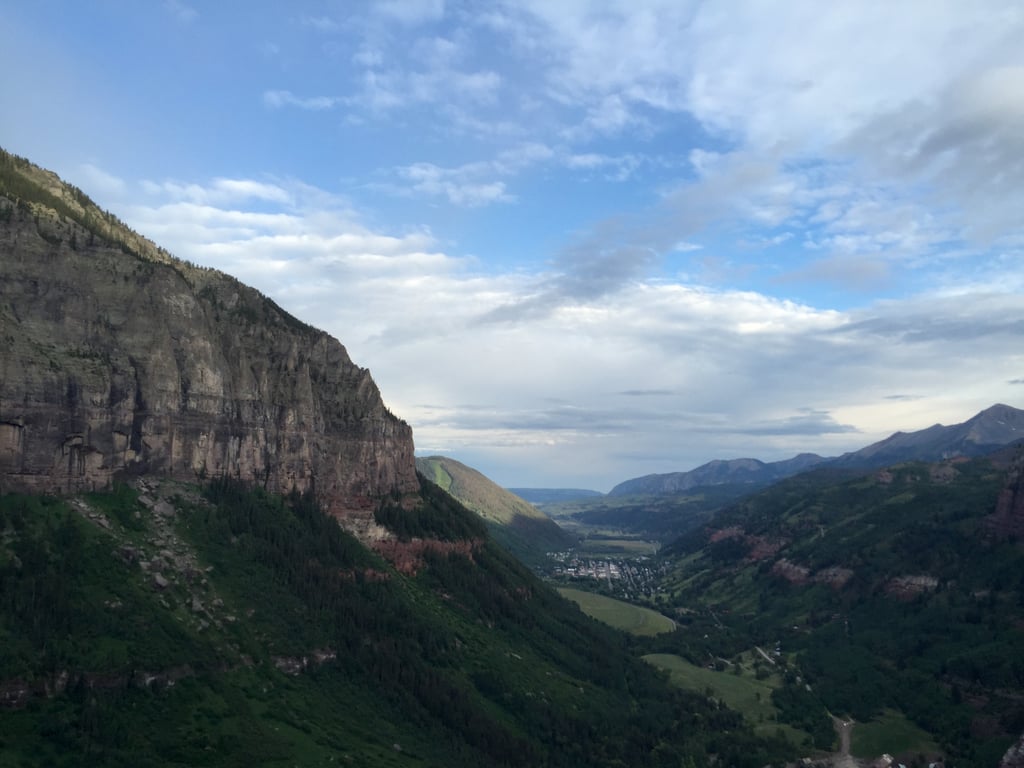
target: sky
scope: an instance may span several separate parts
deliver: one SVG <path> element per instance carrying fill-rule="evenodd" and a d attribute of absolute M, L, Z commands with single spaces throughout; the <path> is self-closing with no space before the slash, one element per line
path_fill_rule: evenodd
<path fill-rule="evenodd" d="M 137 230 L 183 259 L 224 270 L 265 293 L 291 313 L 339 338 L 355 362 L 371 371 L 389 408 L 412 425 L 418 455 L 450 455 L 510 487 L 580 487 L 603 491 L 640 475 L 688 470 L 715 458 L 783 459 L 805 451 L 834 456 L 902 431 L 961 422 L 996 402 L 1024 408 L 1024 14 L 1019 0 L 785 0 L 605 0 L 380 0 L 369 2 L 142 0 L 0 0 L 0 146 L 60 174 Z"/>

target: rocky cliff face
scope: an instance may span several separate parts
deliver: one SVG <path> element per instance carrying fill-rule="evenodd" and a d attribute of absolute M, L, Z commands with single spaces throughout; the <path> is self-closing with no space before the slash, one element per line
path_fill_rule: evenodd
<path fill-rule="evenodd" d="M 196 268 L 174 259 L 103 214 L 81 194 L 40 169 L 4 154 L 0 159 L 0 473 L 0 490 L 73 491 L 102 487 L 121 475 L 152 474 L 187 480 L 224 474 L 239 477 L 280 492 L 313 490 L 332 514 L 365 527 L 380 496 L 418 491 L 411 428 L 387 410 L 368 371 L 353 364 L 340 342 L 296 320 L 256 291 L 219 272 Z"/>
<path fill-rule="evenodd" d="M 1008 470 L 1007 481 L 997 500 L 995 511 L 984 520 L 988 532 L 998 538 L 1024 539 L 1024 453 L 1018 450 L 1016 458 Z"/>

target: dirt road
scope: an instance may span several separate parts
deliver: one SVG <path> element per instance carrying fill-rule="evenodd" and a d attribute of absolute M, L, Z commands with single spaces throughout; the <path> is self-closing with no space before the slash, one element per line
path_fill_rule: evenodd
<path fill-rule="evenodd" d="M 836 768 L 858 768 L 859 762 L 850 755 L 850 743 L 852 730 L 855 724 L 853 720 L 844 720 L 838 717 L 832 716 L 833 725 L 839 737 L 840 746 L 839 752 L 833 755 L 832 765 Z"/>

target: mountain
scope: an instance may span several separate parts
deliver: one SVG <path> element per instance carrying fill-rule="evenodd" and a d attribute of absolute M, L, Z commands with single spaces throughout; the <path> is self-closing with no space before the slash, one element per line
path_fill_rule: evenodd
<path fill-rule="evenodd" d="M 1024 728 L 1024 709 L 1018 693 L 1024 685 L 1024 548 L 1024 451 L 1011 445 L 983 458 L 956 457 L 940 463 L 906 462 L 869 472 L 828 466 L 794 476 L 727 506 L 708 522 L 663 549 L 665 576 L 657 585 L 660 611 L 676 608 L 686 631 L 669 651 L 702 665 L 710 655 L 728 660 L 766 646 L 777 650 L 764 664 L 788 681 L 772 697 L 791 722 L 824 736 L 824 745 L 833 739 L 827 713 L 875 727 L 898 720 L 925 731 L 955 765 L 992 766 Z M 989 409 L 972 422 L 985 424 L 997 410 Z"/>
<path fill-rule="evenodd" d="M 804 471 L 825 461 L 824 458 L 812 453 L 804 453 L 787 460 L 767 463 L 754 459 L 713 460 L 691 471 L 649 475 L 622 482 L 611 489 L 608 496 L 659 495 L 680 493 L 702 486 L 737 484 L 755 487 L 769 484 L 778 480 Z"/>
<path fill-rule="evenodd" d="M 996 404 L 962 423 L 949 426 L 937 424 L 926 429 L 911 433 L 897 432 L 886 439 L 832 460 L 835 466 L 857 468 L 875 468 L 909 460 L 936 461 L 961 456 L 972 457 L 985 455 L 1002 446 L 1024 439 L 1024 411 L 1002 404 Z"/>
<path fill-rule="evenodd" d="M 445 766 L 614 766 L 721 762 L 746 768 L 782 761 L 793 748 L 751 737 L 735 714 L 700 696 L 673 691 L 652 669 L 628 652 L 624 636 L 586 617 L 495 544 L 478 518 L 424 478 L 419 506 L 384 505 L 375 516 L 395 532 L 393 541 L 375 553 L 319 511 L 312 494 L 284 498 L 223 478 L 203 487 L 143 476 L 107 492 L 68 496 L 0 495 L 0 738 L 3 765 L 102 766 L 355 765 L 438 768 Z"/>
<path fill-rule="evenodd" d="M 20 158 L 0 156 L 0 630 L 0 763 L 5 765 L 204 766 L 244 765 L 513 766 L 731 765 L 752 768 L 793 758 L 796 749 L 780 739 L 755 738 L 737 714 L 702 696 L 677 691 L 637 657 L 627 638 L 586 617 L 492 541 L 480 518 L 415 470 L 411 429 L 386 409 L 369 373 L 352 363 L 339 342 L 293 318 L 260 294 L 223 274 L 181 263 L 101 211 L 82 193 Z"/>
<path fill-rule="evenodd" d="M 521 488 L 508 488 L 507 490 L 526 501 L 537 506 L 542 506 L 546 504 L 559 503 L 584 499 L 598 498 L 605 495 L 598 491 L 582 489 Z"/>
<path fill-rule="evenodd" d="M 897 432 L 883 440 L 856 451 L 832 458 L 825 458 L 812 453 L 803 453 L 787 460 L 768 463 L 753 459 L 713 460 L 691 471 L 649 475 L 625 481 L 613 487 L 608 496 L 655 495 L 677 494 L 703 486 L 729 485 L 748 486 L 752 490 L 825 464 L 836 467 L 858 469 L 880 468 L 903 461 L 938 461 L 959 456 L 970 457 L 983 456 L 1001 447 L 1024 439 L 1024 410 L 997 403 L 965 422 L 950 426 L 937 425 L 911 433 Z"/>
<path fill-rule="evenodd" d="M 546 553 L 568 549 L 575 544 L 575 539 L 544 513 L 528 502 L 496 484 L 479 472 L 447 456 L 416 457 L 416 466 L 421 473 L 483 519 L 496 541 L 525 562 L 534 563 L 545 559 Z"/>
<path fill-rule="evenodd" d="M 372 528 L 372 508 L 381 497 L 418 491 L 411 428 L 388 411 L 369 372 L 352 363 L 340 342 L 290 316 L 264 296 L 225 274 L 179 261 L 96 207 L 83 193 L 23 159 L 0 152 L 0 336 L 5 340 L 0 365 L 0 489 L 80 491 L 106 487 L 117 478 L 152 473 L 184 480 L 224 476 L 240 478 L 277 492 L 314 490 L 329 512 L 355 527 Z"/>

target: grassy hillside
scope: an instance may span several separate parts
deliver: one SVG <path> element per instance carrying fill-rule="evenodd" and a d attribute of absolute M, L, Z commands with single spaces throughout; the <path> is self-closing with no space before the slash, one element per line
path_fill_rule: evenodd
<path fill-rule="evenodd" d="M 417 470 L 468 508 L 479 515 L 487 524 L 496 541 L 525 562 L 532 564 L 543 561 L 547 552 L 567 549 L 575 543 L 575 539 L 563 530 L 542 511 L 498 485 L 476 470 L 447 457 L 435 456 L 416 458 Z"/>
<path fill-rule="evenodd" d="M 401 571 L 342 531 L 306 498 L 283 499 L 221 481 L 204 490 L 167 484 L 67 500 L 12 495 L 0 498 L 0 688 L 6 710 L 0 718 L 0 765 L 201 766 L 244 765 L 531 766 L 707 764 L 715 753 L 729 765 L 756 767 L 785 757 L 784 748 L 738 730 L 739 716 L 695 695 L 676 692 L 627 650 L 623 637 L 586 617 L 491 543 L 478 519 L 428 483 L 419 508 L 381 510 L 401 534 L 392 544 L 392 554 L 406 547 Z"/>
<path fill-rule="evenodd" d="M 773 701 L 787 719 L 810 732 L 821 732 L 826 712 L 866 722 L 884 722 L 888 712 L 907 719 L 930 736 L 959 765 L 992 765 L 1024 727 L 1024 707 L 1018 695 L 1024 684 L 1024 553 L 1019 542 L 994 535 L 990 518 L 1007 479 L 1006 468 L 978 458 L 934 465 L 910 463 L 859 476 L 822 471 L 796 477 L 736 504 L 664 550 L 674 565 L 662 584 L 662 610 L 676 609 L 686 630 L 673 645 L 662 641 L 658 651 L 677 653 L 698 664 L 713 656 L 730 659 L 757 646 L 776 649 L 786 684 L 773 693 Z"/>

